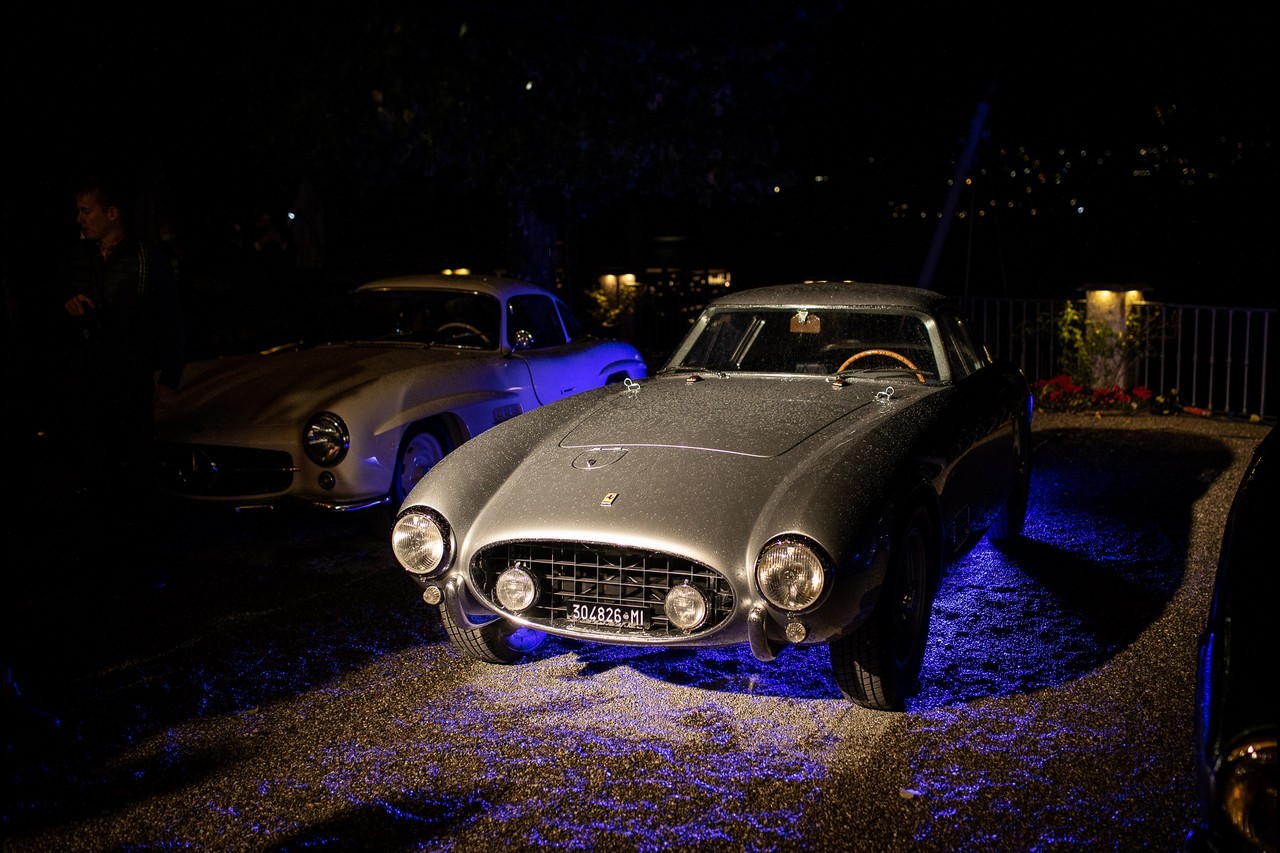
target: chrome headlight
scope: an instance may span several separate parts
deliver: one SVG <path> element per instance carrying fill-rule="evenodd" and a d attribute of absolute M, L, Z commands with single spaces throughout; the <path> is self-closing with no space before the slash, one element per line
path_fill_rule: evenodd
<path fill-rule="evenodd" d="M 401 565 L 408 571 L 416 575 L 427 576 L 438 574 L 448 568 L 453 556 L 452 534 L 448 523 L 439 515 L 423 508 L 415 507 L 400 515 L 393 525 L 391 537 L 393 554 Z"/>
<path fill-rule="evenodd" d="M 1275 737 L 1251 740 L 1232 749 L 1222 760 L 1215 777 L 1217 803 L 1228 823 L 1240 836 L 1258 849 L 1275 849 L 1276 841 L 1277 773 L 1277 741 Z"/>
<path fill-rule="evenodd" d="M 769 602 L 780 608 L 790 611 L 804 610 L 819 599 L 825 584 L 825 563 L 816 549 L 805 541 L 794 537 L 785 537 L 769 543 L 761 552 L 756 563 L 756 578 L 760 591 Z"/>
<path fill-rule="evenodd" d="M 335 414 L 328 412 L 322 412 L 313 416 L 306 424 L 303 434 L 303 445 L 306 456 L 315 463 L 326 467 L 335 465 L 342 461 L 349 449 L 350 435 L 345 423 Z"/>

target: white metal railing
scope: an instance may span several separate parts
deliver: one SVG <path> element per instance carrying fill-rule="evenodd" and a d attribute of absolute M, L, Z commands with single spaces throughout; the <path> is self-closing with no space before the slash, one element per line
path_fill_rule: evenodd
<path fill-rule="evenodd" d="M 1175 395 L 1182 405 L 1215 413 L 1273 417 L 1277 375 L 1273 338 L 1276 309 L 1137 302 L 1132 307 L 1139 313 L 1136 382 L 1157 394 Z M 1063 373 L 1064 347 L 1058 335 L 1058 320 L 1068 300 L 967 297 L 962 300 L 968 310 L 975 333 L 982 338 L 995 357 L 1015 363 L 1032 383 Z M 1083 313 L 1086 300 L 1069 300 Z"/>

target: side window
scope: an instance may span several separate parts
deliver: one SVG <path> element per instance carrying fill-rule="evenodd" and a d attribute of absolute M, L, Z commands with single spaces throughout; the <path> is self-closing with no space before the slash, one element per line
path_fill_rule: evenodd
<path fill-rule="evenodd" d="M 956 378 L 967 376 L 986 365 L 986 358 L 975 346 L 963 320 L 959 316 L 949 312 L 941 312 L 937 318 L 939 328 L 948 359 Z"/>
<path fill-rule="evenodd" d="M 517 332 L 525 331 L 532 335 L 532 348 L 536 349 L 566 344 L 566 335 L 555 305 L 549 296 L 530 294 L 513 297 L 508 304 L 508 345 L 515 346 Z"/>

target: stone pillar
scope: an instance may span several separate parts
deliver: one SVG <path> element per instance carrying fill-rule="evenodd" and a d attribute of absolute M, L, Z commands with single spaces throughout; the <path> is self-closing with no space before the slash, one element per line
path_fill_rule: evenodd
<path fill-rule="evenodd" d="M 1093 352 L 1092 370 L 1095 388 L 1107 388 L 1117 385 L 1122 388 L 1132 388 L 1136 383 L 1138 363 L 1136 347 L 1127 341 L 1126 317 L 1135 304 L 1143 300 L 1143 291 L 1134 286 L 1109 286 L 1089 285 L 1085 287 L 1086 295 L 1085 319 L 1087 330 L 1091 327 L 1102 330 L 1104 337 L 1113 345 L 1096 347 Z"/>

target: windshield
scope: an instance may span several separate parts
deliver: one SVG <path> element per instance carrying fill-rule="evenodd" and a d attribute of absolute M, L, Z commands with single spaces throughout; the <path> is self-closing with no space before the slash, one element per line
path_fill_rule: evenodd
<path fill-rule="evenodd" d="M 690 369 L 720 372 L 752 372 L 831 375 L 840 372 L 916 372 L 927 378 L 936 376 L 937 362 L 924 319 L 919 315 L 831 308 L 807 310 L 794 309 L 735 308 L 709 311 L 692 330 L 665 369 Z"/>
<path fill-rule="evenodd" d="M 497 299 L 487 294 L 449 290 L 356 291 L 330 311 L 325 323 L 326 339 L 332 341 L 367 341 L 394 340 L 475 348 L 493 348 L 499 339 L 500 308 Z"/>

